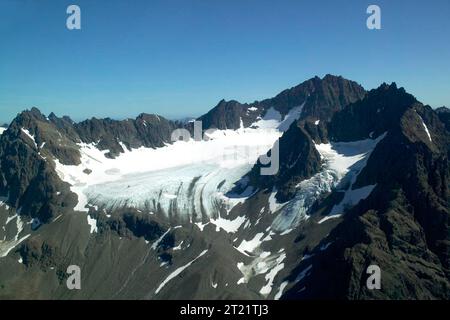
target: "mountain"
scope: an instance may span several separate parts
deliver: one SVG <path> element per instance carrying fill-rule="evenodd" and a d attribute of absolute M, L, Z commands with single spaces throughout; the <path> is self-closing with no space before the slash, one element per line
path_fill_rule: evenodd
<path fill-rule="evenodd" d="M 276 114 L 285 117 L 290 112 L 298 112 L 300 119 L 304 119 L 308 118 L 313 119 L 329 120 L 333 113 L 340 110 L 349 103 L 354 102 L 362 98 L 365 94 L 365 90 L 357 83 L 343 78 L 339 76 L 327 75 L 323 79 L 316 77 L 308 80 L 292 88 L 283 91 L 273 98 L 267 99 L 249 104 L 242 104 L 234 100 L 230 101 L 221 100 L 216 106 L 207 113 L 199 118 L 198 120 L 202 121 L 204 128 L 233 129 L 237 129 L 241 127 L 248 127 L 265 116 L 271 108 Z"/>
<path fill-rule="evenodd" d="M 45 116 L 35 108 L 18 115 L 0 137 L 0 240 L 0 298 L 91 299 L 448 299 L 450 295 L 449 253 L 449 149 L 448 108 L 433 110 L 393 83 L 367 91 L 355 82 L 336 76 L 310 79 L 269 99 L 248 104 L 224 100 L 196 121 L 202 121 L 202 140 L 172 141 L 172 135 L 197 134 L 193 122 L 170 121 L 156 115 L 141 114 L 136 119 L 116 120 L 95 118 L 77 123 L 67 117 Z M 67 290 L 66 283 L 68 265 L 78 265 L 82 272 L 82 290 Z M 381 270 L 381 290 L 371 290 L 366 287 L 367 267 L 376 264 Z M 273 164 L 275 169 L 263 174 Z"/>
<path fill-rule="evenodd" d="M 388 85 L 384 84 L 377 89 L 370 91 L 364 99 L 350 105 L 341 112 L 335 114 L 328 126 L 328 136 L 331 141 L 352 141 L 385 135 L 368 158 L 366 165 L 359 173 L 345 193 L 342 200 L 356 196 L 359 190 L 371 185 L 372 191 L 366 198 L 347 210 L 343 220 L 323 242 L 327 244 L 327 249 L 312 251 L 310 259 L 300 264 L 297 271 L 309 269 L 308 275 L 286 293 L 286 298 L 407 299 L 448 299 L 450 294 L 449 277 L 449 224 L 449 189 L 448 153 L 449 149 L 449 133 L 434 110 L 419 103 L 416 99 L 394 84 Z M 367 290 L 364 285 L 368 275 L 364 272 L 370 264 L 377 264 L 383 271 L 383 290 Z"/>

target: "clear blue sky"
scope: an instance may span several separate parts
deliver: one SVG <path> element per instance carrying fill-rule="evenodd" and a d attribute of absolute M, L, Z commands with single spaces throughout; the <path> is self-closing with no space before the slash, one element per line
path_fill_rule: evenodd
<path fill-rule="evenodd" d="M 146 1 L 104 0 L 0 0 L 0 121 L 9 121 L 21 110 L 36 106 L 46 113 L 66 114 L 78 121 L 92 116 L 117 118 L 134 117 L 141 112 L 156 113 L 169 117 L 199 115 L 213 107 L 222 98 L 250 102 L 272 96 L 315 75 L 336 74 L 355 80 L 370 90 L 383 82 L 396 81 L 423 102 L 436 107 L 450 104 L 450 0 L 422 1 L 339 1 L 271 0 L 150 0 Z M 378 4 L 382 10 L 382 30 L 372 31 L 366 28 L 366 9 L 369 4 Z M 70 3 L 81 6 L 82 29 L 77 31 L 66 30 L 66 8 Z"/>

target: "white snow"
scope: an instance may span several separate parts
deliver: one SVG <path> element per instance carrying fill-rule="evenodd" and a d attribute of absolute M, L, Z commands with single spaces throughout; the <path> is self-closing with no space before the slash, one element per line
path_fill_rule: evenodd
<path fill-rule="evenodd" d="M 6 257 L 15 247 L 30 236 L 30 234 L 20 237 L 24 230 L 24 224 L 20 216 L 16 214 L 13 216 L 8 218 L 5 224 L 5 227 L 11 221 L 15 219 L 16 221 L 15 227 L 16 231 L 14 238 L 10 239 L 7 240 L 6 235 L 3 240 L 0 240 L 0 258 Z"/>
<path fill-rule="evenodd" d="M 8 201 L 8 197 L 0 197 L 0 206 L 5 206 L 3 207 L 7 210 L 9 210 L 9 206 L 5 203 Z"/>
<path fill-rule="evenodd" d="M 339 214 L 344 212 L 346 208 L 349 208 L 355 205 L 360 201 L 367 198 L 375 187 L 377 185 L 369 185 L 357 189 L 353 189 L 349 188 L 345 193 L 344 197 L 341 202 L 333 207 L 329 215 L 331 216 Z"/>
<path fill-rule="evenodd" d="M 176 199 L 177 197 L 177 195 L 170 194 L 166 193 L 164 193 L 163 196 L 169 199 Z"/>
<path fill-rule="evenodd" d="M 282 116 L 278 111 L 271 107 L 266 112 L 266 113 L 262 119 L 261 118 L 257 121 L 250 126 L 262 129 L 274 129 L 278 128 L 278 127 L 282 121 Z"/>
<path fill-rule="evenodd" d="M 332 215 L 328 215 L 318 221 L 318 224 L 321 224 L 326 221 L 331 219 L 335 219 L 340 217 L 343 215 L 341 214 L 334 214 Z"/>
<path fill-rule="evenodd" d="M 62 165 L 56 158 L 56 169 L 61 179 L 71 184 L 71 190 L 78 195 L 78 204 L 75 210 L 86 211 L 87 204 L 95 205 L 109 209 L 127 206 L 157 212 L 161 209 L 167 216 L 171 210 L 177 214 L 182 214 L 188 219 L 206 208 L 206 213 L 213 218 L 221 207 L 228 211 L 235 205 L 250 195 L 226 195 L 236 182 L 249 171 L 260 155 L 265 154 L 282 133 L 276 129 L 241 128 L 237 130 L 218 130 L 208 134 L 209 141 L 179 141 L 158 149 L 140 148 L 125 152 L 115 159 L 107 159 L 104 154 L 109 151 L 99 151 L 94 144 L 79 144 L 81 155 L 81 165 L 75 166 Z M 82 171 L 86 169 L 93 170 L 88 176 Z"/>
<path fill-rule="evenodd" d="M 306 100 L 302 105 L 292 108 L 289 112 L 285 117 L 282 122 L 278 125 L 278 129 L 283 132 L 289 129 L 290 125 L 300 117 L 304 106 L 306 102 Z"/>
<path fill-rule="evenodd" d="M 365 166 L 368 158 L 373 150 L 379 142 L 385 137 L 386 133 L 374 139 L 368 139 L 350 142 L 341 142 L 315 145 L 324 163 L 323 170 L 309 179 L 303 181 L 297 185 L 297 192 L 293 199 L 286 204 L 279 212 L 272 224 L 273 230 L 281 233 L 289 229 L 295 228 L 302 221 L 308 218 L 308 211 L 314 203 L 323 193 L 335 190 L 339 190 L 346 193 L 340 207 L 332 210 L 333 215 L 340 213 L 341 209 L 349 205 L 353 205 L 369 195 L 374 186 L 367 186 L 357 190 L 352 190 L 351 188 L 359 173 Z M 327 216 L 320 221 L 322 222 L 331 217 Z"/>
<path fill-rule="evenodd" d="M 318 124 L 319 126 L 320 120 L 316 120 L 314 123 L 317 127 Z"/>
<path fill-rule="evenodd" d="M 180 250 L 182 249 L 182 245 L 184 241 L 184 240 L 180 242 L 178 246 L 174 247 L 173 246 L 173 251 Z"/>
<path fill-rule="evenodd" d="M 210 223 L 208 222 L 206 223 L 198 222 L 194 224 L 201 230 L 199 231 L 203 231 L 204 227 L 208 224 Z"/>
<path fill-rule="evenodd" d="M 284 263 L 281 262 L 286 258 L 286 254 L 282 253 L 276 260 L 276 266 L 272 268 L 271 269 L 266 275 L 265 278 L 267 282 L 266 285 L 261 288 L 260 293 L 261 294 L 266 296 L 270 294 L 272 290 L 273 282 L 275 278 L 279 271 L 281 271 L 284 267 Z"/>
<path fill-rule="evenodd" d="M 306 101 L 301 105 L 293 108 L 284 116 L 284 120 L 280 112 L 272 107 L 269 108 L 262 119 L 260 118 L 254 123 L 249 127 L 255 128 L 266 129 L 275 129 L 282 132 L 286 131 L 292 123 L 300 117 L 304 105 Z"/>
<path fill-rule="evenodd" d="M 237 263 L 237 267 L 241 272 L 243 276 L 238 280 L 238 284 L 243 283 L 247 283 L 253 277 L 261 274 L 265 274 L 266 283 L 261 289 L 260 293 L 264 295 L 268 295 L 272 290 L 273 282 L 278 272 L 284 268 L 284 264 L 283 262 L 287 255 L 281 250 L 277 253 L 273 254 L 269 252 L 264 251 L 255 256 L 253 260 L 247 265 L 242 262 Z"/>
<path fill-rule="evenodd" d="M 164 238 L 171 230 L 171 228 L 169 228 L 166 232 L 161 235 L 160 238 L 159 238 L 152 244 L 151 248 L 154 250 L 156 250 L 159 244 Z"/>
<path fill-rule="evenodd" d="M 259 109 L 255 107 L 250 107 L 246 110 L 251 111 L 256 111 Z"/>
<path fill-rule="evenodd" d="M 288 284 L 288 281 L 285 281 L 280 284 L 279 289 L 276 295 L 274 296 L 274 300 L 279 300 L 281 297 L 285 288 Z"/>
<path fill-rule="evenodd" d="M 97 220 L 93 218 L 90 217 L 90 215 L 87 215 L 87 221 L 90 227 L 90 232 L 91 234 L 95 232 L 95 234 L 98 230 L 97 225 Z"/>
<path fill-rule="evenodd" d="M 6 225 L 10 223 L 9 222 L 17 218 L 18 216 L 19 215 L 15 214 L 12 216 L 8 216 L 6 221 L 5 223 Z"/>
<path fill-rule="evenodd" d="M 426 133 L 428 137 L 430 142 L 432 142 L 432 139 L 429 131 L 428 128 L 425 123 L 422 117 L 416 112 L 416 113 L 420 119 L 421 122 Z"/>
<path fill-rule="evenodd" d="M 21 127 L 22 132 L 26 134 L 32 141 L 36 149 L 37 149 L 37 144 L 34 137 L 29 131 L 28 129 L 22 128 Z"/>
<path fill-rule="evenodd" d="M 5 130 L 6 132 L 7 128 L 1 127 L 0 127 L 0 135 L 2 135 Z"/>
<path fill-rule="evenodd" d="M 18 245 L 30 236 L 30 234 L 28 234 L 19 239 L 15 239 L 11 241 L 8 241 L 0 240 L 0 258 L 6 257 L 9 253 L 12 250 Z"/>
<path fill-rule="evenodd" d="M 264 234 L 264 233 L 260 232 L 262 233 L 257 233 L 254 237 L 254 238 L 248 241 L 247 240 L 243 240 L 239 246 L 236 249 L 242 253 L 246 255 L 253 252 L 261 243 L 263 241 L 261 240 Z"/>
<path fill-rule="evenodd" d="M 269 205 L 269 209 L 271 213 L 275 213 L 277 211 L 281 208 L 282 208 L 284 204 L 282 204 L 278 203 L 275 196 L 276 196 L 277 190 L 274 188 L 271 193 L 268 200 Z"/>
<path fill-rule="evenodd" d="M 233 220 L 229 220 L 219 217 L 216 219 L 211 219 L 211 223 L 215 225 L 216 225 L 216 232 L 220 231 L 220 229 L 222 229 L 229 233 L 233 233 L 237 231 L 242 224 L 246 219 L 244 216 L 241 216 L 237 217 Z"/>
<path fill-rule="evenodd" d="M 194 259 L 185 265 L 181 267 L 178 268 L 167 277 L 160 285 L 155 291 L 155 294 L 158 294 L 161 289 L 171 280 L 177 276 L 187 268 L 194 262 L 206 253 L 209 250 L 204 250 Z"/>

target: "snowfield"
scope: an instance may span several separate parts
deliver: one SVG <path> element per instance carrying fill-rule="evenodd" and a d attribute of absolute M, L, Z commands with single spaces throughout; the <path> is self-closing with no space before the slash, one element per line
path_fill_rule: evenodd
<path fill-rule="evenodd" d="M 202 140 L 177 141 L 160 148 L 142 148 L 127 150 L 115 159 L 109 159 L 104 156 L 109 150 L 100 151 L 95 144 L 79 143 L 81 155 L 81 164 L 77 166 L 64 165 L 55 159 L 57 173 L 61 179 L 71 184 L 71 190 L 78 195 L 78 203 L 75 210 L 88 212 L 89 205 L 109 210 L 125 207 L 130 207 L 182 218 L 192 222 L 211 222 L 228 232 L 235 232 L 244 221 L 243 217 L 230 221 L 220 217 L 220 212 L 229 212 L 233 206 L 249 197 L 255 191 L 250 187 L 240 195 L 232 195 L 228 193 L 232 188 L 251 168 L 261 155 L 266 154 L 283 132 L 300 116 L 303 105 L 293 109 L 284 117 L 271 107 L 265 117 L 256 121 L 251 127 L 234 130 L 217 130 L 209 134 Z"/>

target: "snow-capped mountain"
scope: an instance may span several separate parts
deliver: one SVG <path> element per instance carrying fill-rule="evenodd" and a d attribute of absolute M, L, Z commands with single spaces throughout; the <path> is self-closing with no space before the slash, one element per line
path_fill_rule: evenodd
<path fill-rule="evenodd" d="M 0 282 L 5 284 L 0 291 L 0 298 L 186 299 L 261 299 L 312 298 L 362 299 L 383 298 L 450 298 L 449 265 L 449 138 L 447 109 L 432 110 L 394 84 L 385 84 L 367 93 L 358 83 L 327 74 L 323 79 L 315 77 L 272 98 L 249 104 L 223 100 L 195 122 L 171 121 L 157 115 L 141 114 L 137 118 L 120 121 L 94 118 L 76 124 L 69 117 L 45 116 L 36 108 L 21 113 L 0 137 Z M 376 264 L 383 270 L 383 290 L 368 290 L 365 286 L 367 265 Z M 65 285 L 68 265 L 79 265 L 83 274 L 82 290 L 69 291 Z M 268 158 L 278 163 L 272 175 L 261 175 Z M 184 135 L 191 139 L 177 139 Z"/>

